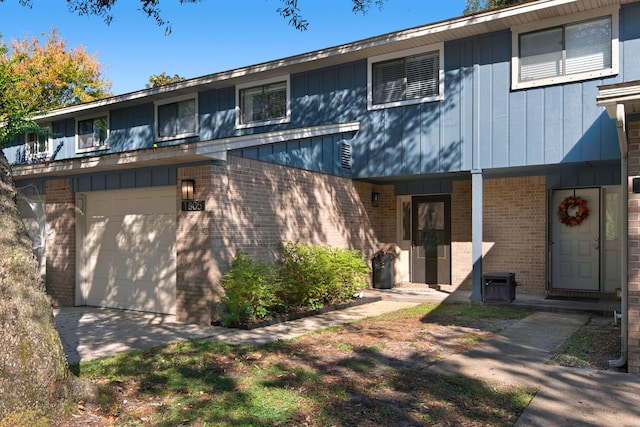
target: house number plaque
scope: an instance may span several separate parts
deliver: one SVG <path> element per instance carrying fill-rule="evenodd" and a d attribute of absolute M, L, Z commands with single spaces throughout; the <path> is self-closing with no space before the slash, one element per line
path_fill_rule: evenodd
<path fill-rule="evenodd" d="M 182 201 L 182 211 L 204 211 L 205 209 L 205 204 L 204 200 L 199 201 L 195 201 L 191 200 L 189 201 Z"/>

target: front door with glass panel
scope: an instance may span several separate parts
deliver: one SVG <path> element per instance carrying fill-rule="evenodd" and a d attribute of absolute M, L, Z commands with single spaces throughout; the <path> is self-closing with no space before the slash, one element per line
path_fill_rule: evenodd
<path fill-rule="evenodd" d="M 431 285 L 449 285 L 451 281 L 451 268 L 450 195 L 440 195 L 436 196 L 417 196 L 412 198 L 412 283 L 425 283 Z"/>

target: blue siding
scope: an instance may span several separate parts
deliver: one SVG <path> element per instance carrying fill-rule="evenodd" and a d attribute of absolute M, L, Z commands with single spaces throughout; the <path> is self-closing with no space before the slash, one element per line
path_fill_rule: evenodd
<path fill-rule="evenodd" d="M 125 108 L 110 111 L 109 122 L 110 129 L 109 140 L 109 144 L 110 152 L 119 152 L 153 147 L 154 141 L 154 107 L 153 103 L 148 103 L 143 105 Z"/>
<path fill-rule="evenodd" d="M 211 90 L 200 93 L 198 103 L 200 118 L 199 117 L 200 137 L 203 140 L 208 140 L 231 136 L 235 135 L 235 90 L 233 86 L 228 88 Z"/>
<path fill-rule="evenodd" d="M 70 191 L 75 192 L 82 192 L 139 188 L 173 185 L 177 184 L 177 166 L 161 166 L 159 167 L 132 169 L 100 173 L 80 175 L 71 177 L 70 184 Z"/>
<path fill-rule="evenodd" d="M 231 155 L 280 164 L 308 170 L 349 177 L 353 174 L 350 169 L 343 169 L 341 163 L 341 154 L 342 142 L 351 144 L 353 136 L 352 132 L 301 139 L 255 147 L 229 151 Z"/>
<path fill-rule="evenodd" d="M 640 2 L 621 6 L 620 18 L 620 75 L 611 78 L 511 91 L 511 31 L 503 31 L 444 43 L 445 77 L 444 100 L 416 105 L 367 111 L 367 61 L 362 60 L 291 75 L 291 123 L 237 130 L 235 126 L 235 87 L 202 90 L 198 95 L 200 140 L 208 140 L 311 126 L 360 121 L 360 130 L 354 135 L 332 135 L 236 150 L 232 154 L 321 172 L 365 178 L 406 177 L 481 169 L 504 169 L 592 161 L 606 161 L 619 159 L 615 125 L 595 102 L 598 85 L 640 79 L 638 60 L 640 54 Z M 148 103 L 115 109 L 110 112 L 110 138 L 108 151 L 82 154 L 86 156 L 152 147 L 154 140 L 154 104 Z M 57 160 L 83 156 L 75 153 L 75 119 L 54 122 L 53 132 L 61 135 L 54 140 Z M 98 177 L 95 182 L 77 182 L 83 188 L 106 188 L 153 184 L 153 178 L 123 175 Z M 353 169 L 347 172 L 340 167 L 340 142 L 347 140 L 352 146 Z M 11 164 L 20 160 L 20 147 L 10 147 L 4 150 Z M 174 140 L 159 145 L 182 143 L 186 140 Z"/>

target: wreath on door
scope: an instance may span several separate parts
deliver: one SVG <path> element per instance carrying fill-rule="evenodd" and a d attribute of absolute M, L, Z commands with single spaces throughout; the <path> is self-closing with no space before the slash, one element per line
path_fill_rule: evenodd
<path fill-rule="evenodd" d="M 581 224 L 589 215 L 589 209 L 587 206 L 588 201 L 582 198 L 574 196 L 569 196 L 560 203 L 558 210 L 558 217 L 560 222 L 570 227 Z"/>

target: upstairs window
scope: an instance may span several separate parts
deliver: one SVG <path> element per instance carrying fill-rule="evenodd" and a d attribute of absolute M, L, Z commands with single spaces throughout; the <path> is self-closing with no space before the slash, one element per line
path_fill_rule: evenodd
<path fill-rule="evenodd" d="M 282 123 L 289 121 L 290 117 L 289 106 L 289 78 L 284 79 L 274 79 L 262 82 L 259 84 L 254 83 L 247 85 L 239 85 L 237 89 L 237 98 L 236 102 L 237 110 L 237 127 L 244 127 L 257 126 Z"/>
<path fill-rule="evenodd" d="M 617 40 L 617 13 L 608 16 L 585 19 L 533 31 L 514 31 L 514 50 L 517 54 L 513 61 L 514 89 L 596 78 L 616 74 L 618 69 Z"/>
<path fill-rule="evenodd" d="M 163 140 L 187 137 L 197 135 L 197 103 L 195 98 L 191 98 L 178 100 L 171 102 L 159 104 L 156 105 L 157 137 L 158 140 Z"/>
<path fill-rule="evenodd" d="M 48 126 L 43 126 L 37 131 L 31 132 L 27 132 L 25 136 L 25 156 L 27 161 L 33 161 L 45 157 L 51 153 L 51 141 L 50 143 L 51 126 L 47 125 Z"/>
<path fill-rule="evenodd" d="M 439 100 L 443 98 L 443 72 L 442 45 L 426 48 L 416 49 L 391 55 L 385 55 L 369 59 L 369 90 L 368 103 L 370 109 L 389 107 Z"/>
<path fill-rule="evenodd" d="M 108 135 L 108 118 L 107 115 L 79 120 L 77 122 L 77 151 L 81 152 L 85 151 L 89 151 L 106 148 Z"/>

